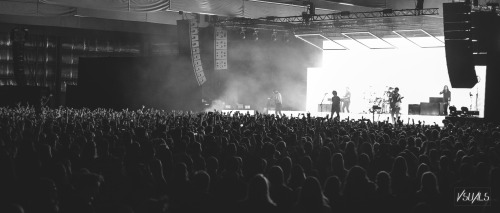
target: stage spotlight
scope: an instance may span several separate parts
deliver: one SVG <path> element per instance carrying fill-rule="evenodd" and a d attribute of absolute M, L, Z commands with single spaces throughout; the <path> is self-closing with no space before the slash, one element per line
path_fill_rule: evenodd
<path fill-rule="evenodd" d="M 290 40 L 290 33 L 289 32 L 285 32 L 283 38 L 285 42 L 289 42 Z"/>
<path fill-rule="evenodd" d="M 392 14 L 393 13 L 393 9 L 385 9 L 381 11 L 383 12 L 382 13 L 385 15 Z"/>
<path fill-rule="evenodd" d="M 461 107 L 462 114 L 464 115 L 468 115 L 468 113 L 469 109 L 466 107 Z"/>
<path fill-rule="evenodd" d="M 455 106 L 450 106 L 449 109 L 449 115 L 452 116 L 457 116 L 457 110 Z"/>
<path fill-rule="evenodd" d="M 256 28 L 253 33 L 254 40 L 258 40 L 259 39 L 258 35 L 258 31 Z"/>
<path fill-rule="evenodd" d="M 271 36 L 271 37 L 273 41 L 277 41 L 277 34 L 276 30 L 273 30 L 273 32 Z"/>
<path fill-rule="evenodd" d="M 245 30 L 246 32 L 245 28 L 241 28 L 240 34 L 242 38 L 242 39 L 246 39 L 246 37 Z"/>
<path fill-rule="evenodd" d="M 343 11 L 339 14 L 342 16 L 349 16 L 350 15 L 350 11 Z"/>

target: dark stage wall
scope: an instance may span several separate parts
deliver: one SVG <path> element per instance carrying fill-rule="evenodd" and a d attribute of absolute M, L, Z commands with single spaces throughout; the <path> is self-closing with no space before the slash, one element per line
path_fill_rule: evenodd
<path fill-rule="evenodd" d="M 168 57 L 142 58 L 127 57 L 123 58 L 81 58 L 79 65 L 80 74 L 78 78 L 78 86 L 73 88 L 68 89 L 67 101 L 69 106 L 80 107 L 88 107 L 92 108 L 101 107 L 120 109 L 127 108 L 139 109 L 142 105 L 168 110 L 198 110 L 201 103 L 201 88 L 197 85 L 190 60 L 184 57 L 172 56 Z"/>
<path fill-rule="evenodd" d="M 495 23 L 491 26 L 496 26 L 496 28 L 491 30 L 493 40 L 489 46 L 488 53 L 488 64 L 486 74 L 486 86 L 485 109 L 485 118 L 489 121 L 500 122 L 500 100 L 498 97 L 498 93 L 500 90 L 500 84 L 498 83 L 500 80 L 500 26 L 500 17 L 496 17 L 493 21 Z"/>
<path fill-rule="evenodd" d="M 27 104 L 31 105 L 31 106 L 40 104 L 40 101 L 43 95 L 48 97 L 49 93 L 49 88 L 45 87 L 27 86 L 0 86 L 0 106 L 6 106 L 15 107 L 20 102 L 24 107 Z M 51 106 L 51 102 L 47 102 L 48 106 Z"/>

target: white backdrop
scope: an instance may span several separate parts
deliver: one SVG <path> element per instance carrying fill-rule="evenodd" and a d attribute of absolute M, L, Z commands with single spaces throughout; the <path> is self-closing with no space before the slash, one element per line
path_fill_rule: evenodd
<path fill-rule="evenodd" d="M 340 41 L 351 50 L 328 50 L 323 53 L 323 68 L 309 68 L 307 78 L 307 111 L 317 112 L 318 105 L 321 101 L 325 93 L 329 93 L 326 98 L 331 97 L 331 91 L 336 89 L 340 97 L 344 95 L 346 86 L 350 88 L 352 94 L 350 111 L 355 113 L 366 111 L 372 106 L 367 101 L 369 94 L 375 92 L 376 96 L 382 96 L 387 87 L 399 87 L 400 93 L 404 96 L 401 113 L 408 114 L 408 104 L 418 104 L 422 102 L 429 102 L 429 97 L 443 97 L 439 93 L 445 84 L 449 86 L 452 94 L 451 105 L 455 105 L 459 109 L 463 106 L 479 110 L 482 117 L 484 110 L 484 82 L 486 71 L 485 67 L 476 67 L 476 73 L 481 80 L 473 89 L 451 89 L 446 63 L 445 48 L 420 48 L 415 46 L 403 39 L 387 39 L 390 43 L 398 47 L 394 49 L 370 49 L 360 46 L 356 46 L 354 41 Z M 476 107 L 476 92 L 478 96 L 478 103 Z M 324 103 L 328 103 L 325 97 Z"/>

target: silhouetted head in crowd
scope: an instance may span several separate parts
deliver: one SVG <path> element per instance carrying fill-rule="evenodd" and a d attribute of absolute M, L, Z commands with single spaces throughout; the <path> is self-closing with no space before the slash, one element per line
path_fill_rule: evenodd
<path fill-rule="evenodd" d="M 370 160 L 372 160 L 374 155 L 373 150 L 373 148 L 371 144 L 367 142 L 365 142 L 361 144 L 361 149 L 362 151 L 360 152 L 367 154 L 369 156 Z"/>
<path fill-rule="evenodd" d="M 310 156 L 304 156 L 301 160 L 301 165 L 303 168 L 305 172 L 310 172 L 313 168 L 313 164 L 312 160 Z"/>
<path fill-rule="evenodd" d="M 231 157 L 226 163 L 225 167 L 226 171 L 234 173 L 238 171 L 239 167 L 239 163 L 240 164 L 237 158 L 235 157 Z"/>
<path fill-rule="evenodd" d="M 290 187 L 293 189 L 300 187 L 306 178 L 304 173 L 304 169 L 299 165 L 294 165 L 291 172 L 291 175 L 289 183 L 289 187 Z"/>
<path fill-rule="evenodd" d="M 283 172 L 283 174 L 285 182 L 289 182 L 287 181 L 289 180 L 292 168 L 292 161 L 290 157 L 286 157 L 282 159 L 280 163 L 280 167 L 282 168 Z"/>
<path fill-rule="evenodd" d="M 439 162 L 439 169 L 442 171 L 448 171 L 450 168 L 450 161 L 448 157 L 446 156 L 441 156 Z"/>
<path fill-rule="evenodd" d="M 212 173 L 217 174 L 219 167 L 218 160 L 214 156 L 210 156 L 207 160 L 206 165 L 207 163 L 207 169 L 209 173 Z"/>
<path fill-rule="evenodd" d="M 9 213 L 25 213 L 24 209 L 21 205 L 17 204 L 8 204 L 0 206 L 0 212 Z"/>
<path fill-rule="evenodd" d="M 337 153 L 333 155 L 332 160 L 332 166 L 334 171 L 341 171 L 345 170 L 343 155 L 341 153 Z"/>
<path fill-rule="evenodd" d="M 338 177 L 336 176 L 330 176 L 325 182 L 325 184 L 323 192 L 326 197 L 330 199 L 333 197 L 337 197 L 341 195 L 341 183 Z"/>
<path fill-rule="evenodd" d="M 32 196 L 34 196 L 31 201 L 35 203 L 34 208 L 30 211 L 37 211 L 51 213 L 60 212 L 60 202 L 55 183 L 51 179 L 45 178 L 41 178 L 38 183 L 36 190 Z M 93 195 L 98 194 L 88 191 Z"/>
<path fill-rule="evenodd" d="M 269 180 L 272 185 L 272 186 L 277 185 L 282 185 L 284 184 L 283 171 L 280 166 L 273 166 L 269 171 Z"/>
<path fill-rule="evenodd" d="M 175 165 L 174 172 L 174 181 L 179 182 L 184 182 L 188 181 L 188 177 L 189 178 L 186 164 L 182 163 L 178 163 Z"/>
<path fill-rule="evenodd" d="M 377 190 L 378 193 L 383 194 L 391 194 L 391 179 L 390 175 L 386 172 L 385 171 L 381 171 L 377 174 L 376 178 Z"/>
<path fill-rule="evenodd" d="M 299 197 L 298 203 L 301 207 L 309 210 L 312 212 L 317 212 L 323 208 L 323 206 L 328 205 L 326 204 L 325 203 L 325 199 L 322 191 L 321 186 L 317 178 L 309 176 L 305 180 L 302 186 Z"/>
<path fill-rule="evenodd" d="M 420 181 L 423 174 L 426 172 L 430 171 L 430 169 L 428 165 L 424 163 L 421 163 L 418 168 L 417 171 L 416 178 L 418 182 L 419 186 L 420 185 Z"/>
<path fill-rule="evenodd" d="M 391 173 L 392 176 L 408 176 L 408 172 L 406 160 L 403 157 L 399 156 L 395 159 Z"/>
<path fill-rule="evenodd" d="M 267 179 L 264 175 L 260 174 L 257 175 L 253 177 L 248 185 L 248 194 L 247 199 L 252 202 L 259 203 L 269 203 L 275 205 L 273 201 L 271 200 L 269 190 L 269 184 Z"/>
<path fill-rule="evenodd" d="M 358 165 L 362 167 L 366 170 L 368 170 L 370 166 L 370 160 L 369 156 L 365 153 L 362 153 L 359 157 Z"/>
<path fill-rule="evenodd" d="M 191 180 L 192 180 L 193 186 L 196 191 L 208 193 L 209 189 L 210 181 L 210 177 L 207 172 L 203 171 L 197 171 L 193 176 Z"/>
<path fill-rule="evenodd" d="M 439 190 L 436 176 L 431 172 L 426 172 L 422 175 L 421 180 L 421 186 L 420 191 L 427 195 L 435 195 L 439 194 Z"/>
<path fill-rule="evenodd" d="M 353 166 L 349 171 L 345 179 L 343 194 L 349 197 L 353 197 L 366 196 L 369 191 L 374 190 L 374 186 L 372 182 L 368 179 L 366 171 L 361 167 L 359 166 Z"/>

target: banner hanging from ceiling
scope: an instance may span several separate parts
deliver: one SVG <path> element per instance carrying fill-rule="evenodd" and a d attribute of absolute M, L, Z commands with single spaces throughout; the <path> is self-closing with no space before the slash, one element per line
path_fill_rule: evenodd
<path fill-rule="evenodd" d="M 152 12 L 165 11 L 170 9 L 171 0 L 40 0 L 39 2 L 41 3 L 59 5 L 72 7 L 105 10 L 119 11 L 142 12 Z"/>

